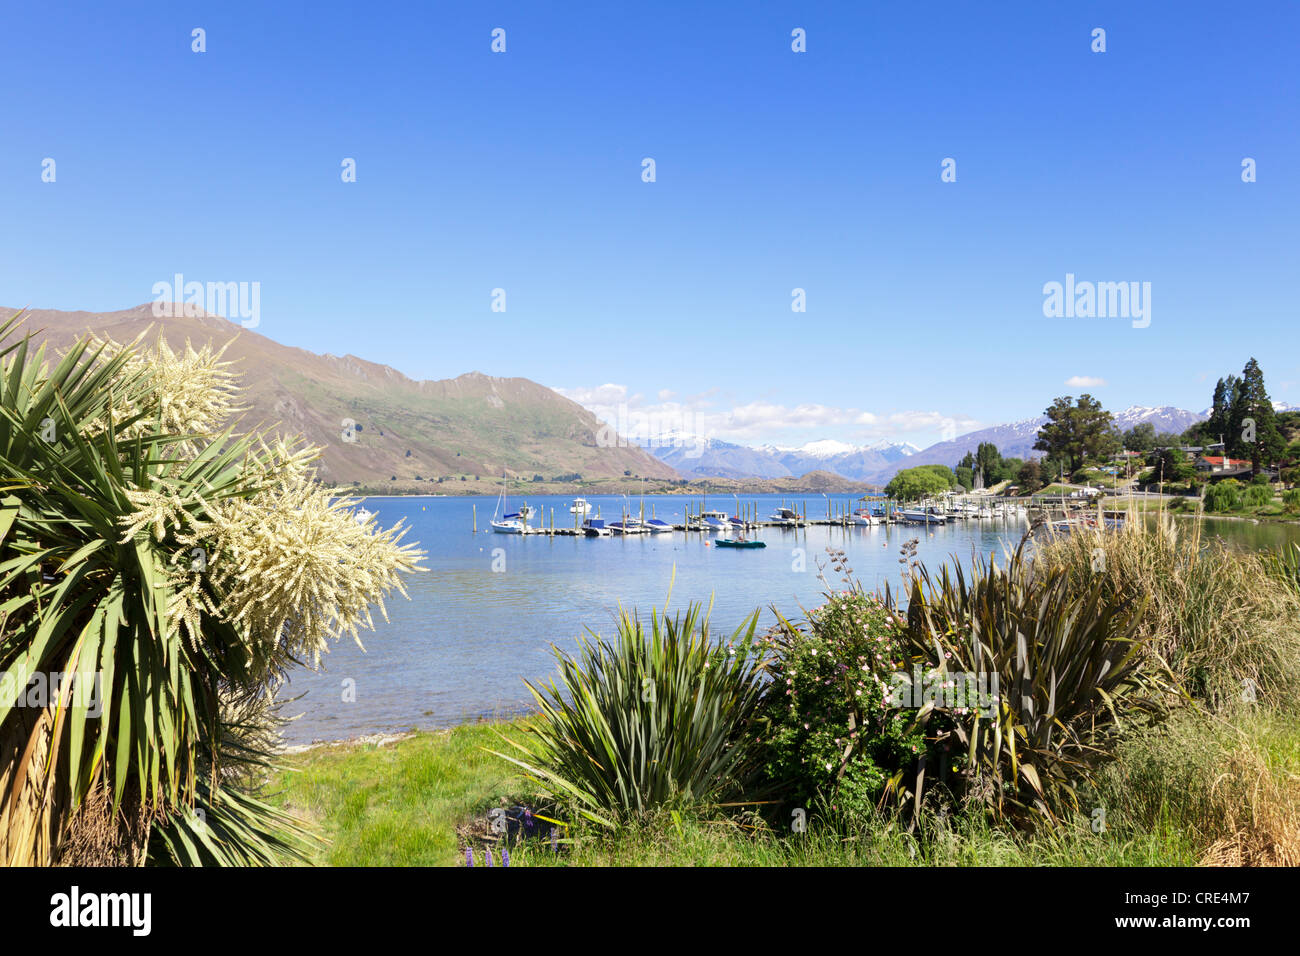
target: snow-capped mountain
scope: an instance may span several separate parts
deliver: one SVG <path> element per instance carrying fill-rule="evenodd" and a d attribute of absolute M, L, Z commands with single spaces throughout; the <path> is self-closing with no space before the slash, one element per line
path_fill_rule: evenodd
<path fill-rule="evenodd" d="M 1153 425 L 1157 433 L 1181 433 L 1195 423 L 1208 417 L 1208 412 L 1197 413 L 1171 406 L 1148 407 L 1144 406 L 1131 406 L 1113 415 L 1116 426 L 1123 432 L 1139 424 L 1149 423 Z"/>
<path fill-rule="evenodd" d="M 1042 455 L 1032 447 L 1047 416 L 1041 415 L 978 430 L 922 449 L 908 443 L 881 441 L 859 447 L 833 439 L 816 440 L 797 447 L 786 447 L 770 444 L 754 447 L 685 435 L 646 449 L 687 477 L 773 477 L 800 476 L 814 470 L 825 470 L 854 480 L 886 483 L 899 469 L 924 464 L 956 465 L 967 452 L 974 452 L 982 442 L 992 442 L 1004 457 L 1030 458 Z M 1118 430 L 1125 431 L 1145 422 L 1153 425 L 1157 433 L 1180 433 L 1209 415 L 1171 406 L 1134 406 L 1112 414 Z M 1279 412 L 1292 407 L 1275 402 Z"/>
<path fill-rule="evenodd" d="M 785 447 L 769 444 L 754 448 L 714 439 L 691 438 L 659 443 L 655 446 L 647 446 L 647 450 L 688 477 L 769 477 L 801 476 L 811 471 L 824 470 L 855 480 L 863 480 L 870 474 L 919 451 L 917 447 L 908 443 L 881 441 L 865 446 L 857 446 L 831 439 L 810 442 L 798 447 Z"/>

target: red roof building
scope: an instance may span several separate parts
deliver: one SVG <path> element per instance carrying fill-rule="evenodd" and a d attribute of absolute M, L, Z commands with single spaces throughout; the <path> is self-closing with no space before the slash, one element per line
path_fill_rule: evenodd
<path fill-rule="evenodd" d="M 1222 456 L 1201 456 L 1196 459 L 1194 467 L 1200 472 L 1208 474 L 1213 477 L 1231 477 L 1249 473 L 1252 468 L 1252 462 L 1247 459 L 1235 459 Z"/>

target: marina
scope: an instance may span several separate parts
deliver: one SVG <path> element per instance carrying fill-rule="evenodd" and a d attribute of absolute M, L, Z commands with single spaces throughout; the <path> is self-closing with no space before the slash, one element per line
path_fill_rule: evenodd
<path fill-rule="evenodd" d="M 826 514 L 809 517 L 809 498 L 796 502 L 785 499 L 765 517 L 760 517 L 759 501 L 742 502 L 736 496 L 732 513 L 707 506 L 707 497 L 689 499 L 668 521 L 656 515 L 653 501 L 647 519 L 644 499 L 634 514 L 625 497 L 619 506 L 618 519 L 606 522 L 599 507 L 580 497 L 560 506 L 541 506 L 536 512 L 525 502 L 520 509 L 490 522 L 491 531 L 520 535 L 573 536 L 637 535 L 682 532 L 727 534 L 734 530 L 791 529 L 811 527 L 861 527 L 903 525 L 934 527 L 956 522 L 993 521 L 1031 517 L 1056 527 L 1068 524 L 1071 515 L 1096 514 L 1097 507 L 1086 499 L 1012 498 L 968 494 L 904 504 L 878 496 L 823 496 Z M 1106 511 L 1105 520 L 1115 522 L 1123 519 L 1123 508 Z M 477 507 L 471 509 L 471 530 L 478 532 Z M 535 526 L 527 522 L 536 513 L 540 520 Z M 594 532 L 591 527 L 592 515 L 598 523 Z M 505 496 L 497 503 L 500 511 Z"/>

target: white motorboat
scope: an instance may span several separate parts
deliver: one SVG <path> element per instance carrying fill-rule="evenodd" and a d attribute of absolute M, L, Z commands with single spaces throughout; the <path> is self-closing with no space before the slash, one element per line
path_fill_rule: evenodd
<path fill-rule="evenodd" d="M 569 513 L 582 516 L 588 514 L 593 510 L 591 504 L 584 498 L 578 496 L 573 502 L 569 509 Z"/>
<path fill-rule="evenodd" d="M 703 531 L 729 532 L 732 526 L 730 520 L 724 511 L 702 511 L 700 515 L 701 527 Z"/>
<path fill-rule="evenodd" d="M 797 512 L 791 508 L 781 507 L 769 516 L 769 521 L 778 526 L 785 527 L 797 527 L 800 519 Z"/>
<path fill-rule="evenodd" d="M 946 524 L 945 516 L 926 509 L 908 509 L 898 512 L 900 518 L 906 522 L 917 524 Z"/>

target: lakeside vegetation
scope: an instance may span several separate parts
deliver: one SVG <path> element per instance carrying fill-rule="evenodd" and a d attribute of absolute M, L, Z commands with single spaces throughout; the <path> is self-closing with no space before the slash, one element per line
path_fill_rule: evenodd
<path fill-rule="evenodd" d="M 420 863 L 458 866 L 508 848 L 512 865 L 1267 865 L 1300 863 L 1300 549 L 1270 556 L 1232 550 L 1166 520 L 1153 529 L 1134 521 L 1123 531 L 1073 534 L 993 565 L 930 571 L 902 554 L 907 607 L 857 588 L 842 557 L 824 605 L 765 634 L 711 638 L 697 608 L 686 612 L 671 633 L 657 614 L 646 625 L 627 615 L 615 641 L 594 641 L 577 658 L 562 657 L 561 688 L 588 690 L 568 699 L 545 689 L 547 712 L 502 724 L 481 724 L 374 745 L 324 747 L 288 757 L 276 805 L 314 821 L 325 840 L 314 862 L 338 864 Z M 1004 697 L 983 716 L 984 701 L 932 695 L 916 708 L 891 704 L 891 679 L 920 666 L 928 689 L 982 668 L 999 674 Z M 656 760 L 689 758 L 675 743 L 683 721 L 718 755 L 676 769 L 677 788 L 654 771 Z M 535 838 L 493 830 L 491 811 L 530 807 L 539 822 Z M 744 688 L 757 665 L 766 676 L 757 707 Z M 563 821 L 552 848 L 550 820 Z M 1019 650 L 1011 634 L 1032 636 Z"/>

